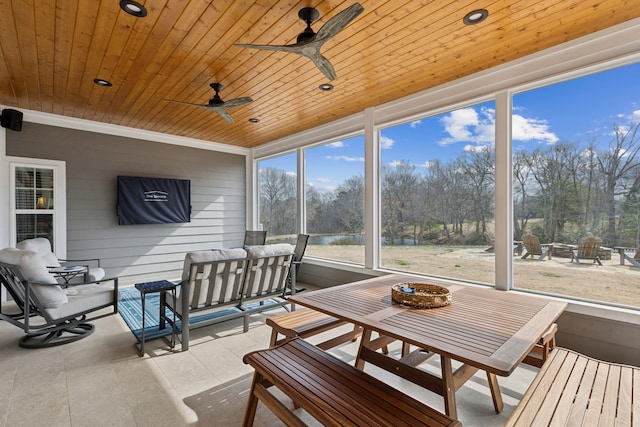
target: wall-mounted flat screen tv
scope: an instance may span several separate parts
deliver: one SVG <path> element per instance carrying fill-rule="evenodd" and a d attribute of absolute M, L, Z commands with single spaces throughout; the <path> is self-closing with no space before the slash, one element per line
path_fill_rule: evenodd
<path fill-rule="evenodd" d="M 117 176 L 117 217 L 120 225 L 141 224 L 179 223 L 190 222 L 191 207 L 190 186 L 190 180 L 143 177 Z"/>

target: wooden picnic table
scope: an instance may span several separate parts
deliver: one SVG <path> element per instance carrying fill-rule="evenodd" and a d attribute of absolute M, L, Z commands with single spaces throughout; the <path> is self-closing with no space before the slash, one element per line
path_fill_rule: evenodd
<path fill-rule="evenodd" d="M 393 303 L 391 296 L 391 285 L 402 282 L 425 282 L 414 277 L 394 274 L 291 296 L 290 301 L 364 327 L 355 366 L 363 370 L 365 362 L 371 363 L 443 396 L 446 414 L 457 419 L 455 392 L 479 370 L 486 370 L 496 412 L 500 412 L 503 407 L 502 399 L 496 377 L 510 375 L 549 327 L 554 323 L 566 307 L 566 303 L 539 297 L 472 286 L 447 283 L 429 279 L 429 283 L 447 287 L 452 294 L 452 303 L 448 306 L 430 309 L 416 309 Z M 377 351 L 396 339 L 418 348 L 412 352 L 405 352 L 397 359 Z M 441 376 L 437 376 L 417 367 L 434 353 L 441 358 Z M 453 372 L 452 360 L 463 363 Z M 380 337 L 374 339 L 372 334 L 375 330 Z"/>

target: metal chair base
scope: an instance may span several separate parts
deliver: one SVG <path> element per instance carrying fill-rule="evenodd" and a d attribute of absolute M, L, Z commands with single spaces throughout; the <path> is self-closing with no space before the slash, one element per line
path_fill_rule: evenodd
<path fill-rule="evenodd" d="M 95 329 L 94 325 L 89 323 L 82 323 L 78 321 L 73 321 L 64 325 L 60 325 L 54 330 L 49 329 L 25 335 L 19 341 L 20 347 L 32 349 L 39 348 L 44 348 L 62 345 L 77 341 L 91 335 Z"/>

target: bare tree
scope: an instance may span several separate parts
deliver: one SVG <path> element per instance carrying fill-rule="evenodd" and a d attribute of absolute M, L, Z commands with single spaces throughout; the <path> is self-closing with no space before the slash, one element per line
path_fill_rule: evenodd
<path fill-rule="evenodd" d="M 282 170 L 271 168 L 259 170 L 260 220 L 270 235 L 276 235 L 289 234 L 295 231 L 295 227 L 296 207 L 295 203 L 296 197 L 296 181 L 295 177 Z"/>
<path fill-rule="evenodd" d="M 630 185 L 626 185 L 631 178 L 630 174 L 640 165 L 636 160 L 640 147 L 638 140 L 638 133 L 640 122 L 631 127 L 614 126 L 614 138 L 610 142 L 606 151 L 599 154 L 597 161 L 600 171 L 604 177 L 604 188 L 606 196 L 605 200 L 607 216 L 607 234 L 604 240 L 608 245 L 613 245 L 617 244 L 618 236 L 616 230 L 616 196 L 627 194 L 629 190 Z"/>
<path fill-rule="evenodd" d="M 386 230 L 389 244 L 393 244 L 395 239 L 401 236 L 406 224 L 411 224 L 410 214 L 412 210 L 413 196 L 415 195 L 416 187 L 419 178 L 415 171 L 415 166 L 407 162 L 399 162 L 395 167 L 383 166 L 382 189 L 382 217 L 383 225 Z"/>
<path fill-rule="evenodd" d="M 527 163 L 527 154 L 524 150 L 515 154 L 512 161 L 514 185 L 513 197 L 514 199 L 513 221 L 514 227 L 514 239 L 520 240 L 527 226 L 528 220 L 533 214 L 532 210 L 528 208 L 528 185 L 531 171 Z"/>
<path fill-rule="evenodd" d="M 490 147 L 484 147 L 478 150 L 468 151 L 463 154 L 461 166 L 470 185 L 470 192 L 472 207 L 471 215 L 475 222 L 475 229 L 476 235 L 487 236 L 487 222 L 493 215 L 494 186 L 495 180 L 495 159 L 494 150 Z"/>
<path fill-rule="evenodd" d="M 342 185 L 338 187 L 336 196 L 331 209 L 334 220 L 333 223 L 342 228 L 335 231 L 344 231 L 355 234 L 363 232 L 364 226 L 364 178 L 361 176 L 354 176 L 344 181 Z"/>

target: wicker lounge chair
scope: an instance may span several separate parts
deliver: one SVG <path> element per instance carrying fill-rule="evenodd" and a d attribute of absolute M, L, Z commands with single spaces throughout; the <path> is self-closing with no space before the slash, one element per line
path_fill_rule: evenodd
<path fill-rule="evenodd" d="M 595 263 L 602 265 L 600 258 L 600 251 L 602 243 L 602 239 L 595 237 L 583 237 L 579 242 L 577 248 L 572 250 L 571 255 L 571 262 L 576 261 L 574 262 L 579 263 L 583 260 L 591 260 Z"/>
<path fill-rule="evenodd" d="M 520 258 L 525 259 L 531 255 L 532 260 L 537 255 L 539 260 L 544 260 L 545 256 L 551 259 L 553 247 L 551 244 L 547 245 L 546 244 L 544 249 L 536 235 L 526 234 L 522 236 L 522 241 L 526 251 L 524 255 Z"/>

